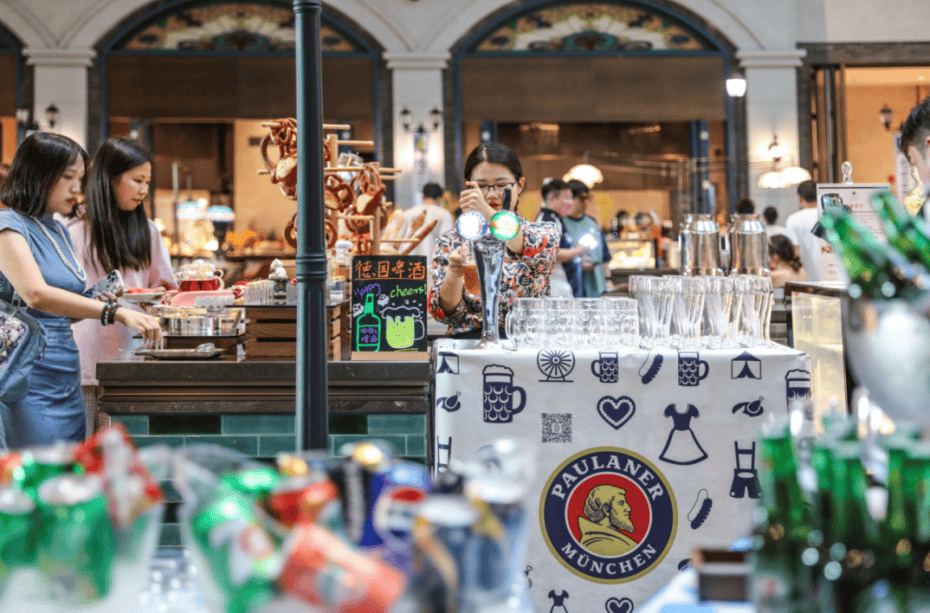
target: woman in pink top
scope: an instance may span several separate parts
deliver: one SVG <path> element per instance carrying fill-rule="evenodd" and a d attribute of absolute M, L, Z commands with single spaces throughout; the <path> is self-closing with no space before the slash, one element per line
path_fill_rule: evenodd
<path fill-rule="evenodd" d="M 176 284 L 167 250 L 155 225 L 148 219 L 143 204 L 148 194 L 152 171 L 151 155 L 133 140 L 119 137 L 109 139 L 101 146 L 92 162 L 83 213 L 69 224 L 69 230 L 77 252 L 87 272 L 87 287 L 91 286 L 113 270 L 120 270 L 126 287 L 175 289 Z M 101 326 L 97 320 L 87 319 L 74 324 L 73 329 L 80 356 L 87 421 L 88 436 L 95 431 L 98 392 L 96 374 L 96 362 L 112 360 L 133 346 L 132 330 L 121 326 Z M 142 310 L 136 305 L 123 300 L 119 302 L 123 308 Z"/>

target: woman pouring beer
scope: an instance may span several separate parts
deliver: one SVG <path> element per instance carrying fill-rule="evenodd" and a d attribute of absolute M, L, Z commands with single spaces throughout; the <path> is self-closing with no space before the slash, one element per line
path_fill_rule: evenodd
<path fill-rule="evenodd" d="M 500 327 L 517 297 L 539 297 L 549 295 L 549 278 L 555 264 L 560 235 L 556 226 L 548 222 L 530 222 L 520 217 L 518 234 L 506 243 L 499 301 Z M 450 333 L 456 336 L 473 336 L 482 330 L 482 307 L 480 295 L 466 290 L 464 265 L 470 245 L 454 229 L 440 236 L 435 246 L 432 268 L 433 284 L 428 296 L 428 309 L 437 321 L 448 324 Z M 461 212 L 477 211 L 489 222 L 494 214 L 503 209 L 506 192 L 510 192 L 511 211 L 517 212 L 519 200 L 526 183 L 519 158 L 508 148 L 495 142 L 479 145 L 470 153 L 464 165 L 465 190 L 460 193 Z"/>

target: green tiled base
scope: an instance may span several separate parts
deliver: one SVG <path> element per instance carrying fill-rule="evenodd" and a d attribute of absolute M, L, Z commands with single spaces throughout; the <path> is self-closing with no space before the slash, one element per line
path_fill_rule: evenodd
<path fill-rule="evenodd" d="M 139 446 L 162 444 L 175 447 L 198 443 L 216 444 L 236 449 L 248 455 L 266 458 L 295 449 L 295 418 L 288 415 L 234 415 L 212 416 L 186 415 L 125 415 L 111 418 L 123 424 Z M 344 443 L 372 439 L 381 439 L 389 442 L 398 456 L 416 458 L 426 458 L 425 415 L 332 415 L 330 419 L 330 452 L 336 454 Z"/>

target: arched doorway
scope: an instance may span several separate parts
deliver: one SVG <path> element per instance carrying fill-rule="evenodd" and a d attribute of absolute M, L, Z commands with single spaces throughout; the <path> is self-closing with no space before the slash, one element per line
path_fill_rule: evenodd
<path fill-rule="evenodd" d="M 108 136 L 133 132 L 155 152 L 155 198 L 152 215 L 163 218 L 173 205 L 164 192 L 178 182 L 173 163 L 180 161 L 182 174 L 189 175 L 195 201 L 207 196 L 211 204 L 225 203 L 235 208 L 237 230 L 256 223 L 264 233 L 278 234 L 293 213 L 293 203 L 283 199 L 266 178 L 256 176 L 255 170 L 262 167 L 259 147 L 261 121 L 295 114 L 294 16 L 292 4 L 286 0 L 171 0 L 148 6 L 125 19 L 97 45 L 98 58 L 91 77 L 99 82 L 99 104 L 89 104 L 100 113 L 89 120 L 91 148 Z M 364 157 L 390 163 L 391 142 L 385 142 L 383 125 L 385 98 L 381 47 L 344 16 L 328 9 L 322 16 L 324 120 L 352 125 L 351 138 L 375 141 L 375 148 L 361 152 Z"/>
<path fill-rule="evenodd" d="M 25 98 L 24 83 L 26 70 L 21 53 L 23 45 L 16 37 L 0 23 L 0 162 L 10 164 L 17 146 L 30 122 L 29 110 L 31 106 Z"/>
<path fill-rule="evenodd" d="M 737 162 L 745 148 L 742 109 L 735 109 L 724 88 L 736 49 L 723 35 L 698 16 L 670 3 L 645 0 L 533 0 L 509 5 L 478 24 L 453 48 L 450 91 L 455 104 L 455 121 L 450 121 L 447 136 L 455 142 L 447 163 L 447 183 L 457 184 L 463 156 L 482 139 L 491 138 L 513 146 L 524 159 L 530 188 L 538 188 L 544 178 L 558 176 L 585 158 L 599 161 L 605 176 L 603 191 L 631 192 L 633 200 L 659 199 L 649 206 L 664 207 L 665 215 L 675 221 L 682 210 L 728 210 L 748 190 Z M 684 186 L 671 178 L 687 167 Z M 622 194 L 614 205 L 624 207 Z M 604 211 L 604 221 L 616 211 Z M 669 193 L 662 205 L 662 192 Z"/>

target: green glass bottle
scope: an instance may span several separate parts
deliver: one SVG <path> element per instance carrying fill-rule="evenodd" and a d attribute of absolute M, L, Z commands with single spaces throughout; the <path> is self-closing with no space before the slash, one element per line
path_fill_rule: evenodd
<path fill-rule="evenodd" d="M 920 441 L 909 446 L 904 462 L 903 488 L 908 495 L 906 499 L 914 508 L 909 509 L 911 543 L 913 548 L 911 558 L 913 562 L 911 567 L 913 584 L 917 587 L 930 590 L 930 442 Z"/>
<path fill-rule="evenodd" d="M 889 580 L 894 584 L 908 584 L 907 578 L 913 565 L 914 552 L 913 547 L 913 540 L 917 527 L 916 491 L 907 487 L 905 476 L 908 451 L 913 442 L 901 437 L 884 442 L 888 455 L 888 479 L 887 483 L 888 501 L 886 517 L 881 527 L 883 545 L 882 549 L 888 558 Z"/>
<path fill-rule="evenodd" d="M 381 318 L 374 314 L 374 302 L 375 296 L 372 292 L 365 296 L 365 304 L 363 313 L 356 321 L 356 351 L 378 351 L 380 348 L 381 334 Z"/>
<path fill-rule="evenodd" d="M 835 539 L 831 547 L 832 561 L 839 562 L 841 573 L 835 583 L 836 610 L 845 613 L 852 611 L 855 598 L 882 575 L 877 554 L 880 554 L 879 524 L 869 512 L 867 500 L 868 479 L 860 458 L 861 449 L 858 443 L 838 443 L 834 450 L 832 531 Z"/>
<path fill-rule="evenodd" d="M 821 222 L 826 238 L 831 244 L 842 262 L 850 280 L 849 295 L 853 298 L 861 297 L 880 300 L 886 300 L 903 296 L 913 284 L 914 274 L 901 255 L 896 253 L 893 249 L 880 244 L 874 237 L 843 210 L 831 209 L 822 215 Z"/>
<path fill-rule="evenodd" d="M 753 600 L 758 611 L 794 613 L 807 610 L 813 585 L 813 566 L 802 561 L 803 555 L 808 548 L 808 540 L 811 530 L 810 508 L 798 482 L 794 445 L 787 420 L 780 420 L 766 429 L 761 438 L 760 449 L 761 464 L 759 474 L 762 491 L 761 508 L 754 544 Z"/>
<path fill-rule="evenodd" d="M 873 206 L 882 220 L 889 243 L 912 263 L 919 265 L 926 270 L 930 270 L 930 228 L 922 218 L 910 215 L 889 191 L 873 196 L 872 200 Z"/>

